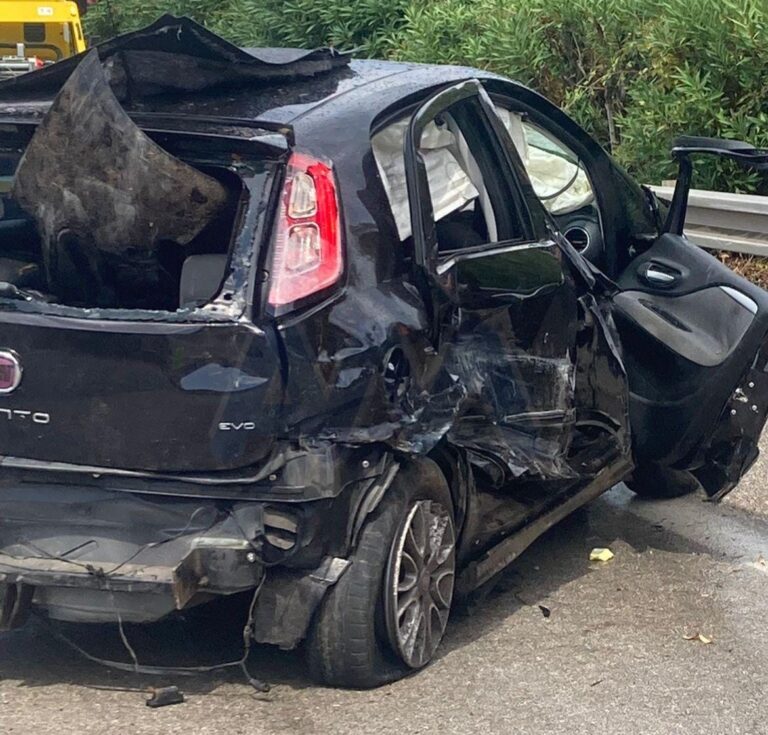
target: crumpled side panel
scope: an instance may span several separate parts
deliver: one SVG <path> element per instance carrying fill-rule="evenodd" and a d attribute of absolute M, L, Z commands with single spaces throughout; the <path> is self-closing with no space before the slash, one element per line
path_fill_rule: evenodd
<path fill-rule="evenodd" d="M 456 336 L 437 353 L 422 334 L 412 333 L 413 344 L 401 339 L 404 361 L 412 365 L 422 362 L 421 372 L 403 381 L 403 393 L 391 403 L 386 401 L 387 386 L 383 374 L 372 378 L 370 372 L 379 341 L 387 341 L 386 333 L 374 336 L 378 320 L 338 320 L 348 307 L 337 307 L 337 322 L 354 341 L 328 359 L 337 371 L 336 387 L 343 376 L 359 377 L 366 388 L 367 399 L 355 401 L 333 413 L 310 418 L 297 424 L 302 435 L 348 444 L 385 443 L 401 453 L 427 455 L 442 439 L 469 451 L 477 465 L 495 464 L 499 478 L 510 479 L 526 474 L 551 479 L 568 479 L 578 477 L 567 462 L 571 432 L 575 419 L 574 394 L 576 368 L 573 356 L 545 357 L 530 354 L 524 350 L 509 351 L 509 345 L 486 334 Z M 339 364 L 353 364 L 359 360 L 367 368 L 338 368 Z M 404 304 L 399 316 L 418 318 Z M 312 385 L 309 376 L 301 384 Z M 383 313 L 384 303 L 377 313 Z"/>
<path fill-rule="evenodd" d="M 609 314 L 590 295 L 588 304 L 579 306 L 578 295 L 588 284 L 576 285 L 562 250 L 557 245 L 510 249 L 479 274 L 483 284 L 477 299 L 442 305 L 434 318 L 441 324 L 437 338 L 418 293 L 395 281 L 371 290 L 350 289 L 332 308 L 280 330 L 290 365 L 285 403 L 289 436 L 300 441 L 319 439 L 350 445 L 382 443 L 404 454 L 425 455 L 443 442 L 461 449 L 495 487 L 523 477 L 539 480 L 571 480 L 591 474 L 593 468 L 573 465 L 573 437 L 579 437 L 578 451 L 606 449 L 603 458 L 619 445 L 626 447 L 626 381 Z M 585 432 L 576 429 L 578 421 L 593 421 Z M 616 397 L 601 395 L 599 381 Z"/>

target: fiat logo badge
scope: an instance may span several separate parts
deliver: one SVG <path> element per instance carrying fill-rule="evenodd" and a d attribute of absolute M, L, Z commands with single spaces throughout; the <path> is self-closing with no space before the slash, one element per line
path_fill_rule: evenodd
<path fill-rule="evenodd" d="M 18 357 L 15 352 L 8 350 L 0 350 L 0 394 L 6 394 L 11 392 L 16 389 L 20 382 L 22 377 L 22 369 Z"/>

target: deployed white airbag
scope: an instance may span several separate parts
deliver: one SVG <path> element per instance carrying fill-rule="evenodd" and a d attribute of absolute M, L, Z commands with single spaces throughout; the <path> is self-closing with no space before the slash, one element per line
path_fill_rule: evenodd
<path fill-rule="evenodd" d="M 433 122 L 426 126 L 421 139 L 420 149 L 426 168 L 435 220 L 439 220 L 478 197 L 478 192 L 454 154 L 457 144 L 454 134 L 444 126 L 439 127 Z M 372 147 L 381 178 L 391 206 L 400 239 L 405 240 L 411 235 L 411 228 L 404 160 L 404 139 L 409 120 L 395 122 L 372 137 Z"/>
<path fill-rule="evenodd" d="M 558 145 L 549 142 L 541 133 L 523 123 L 521 116 L 504 108 L 497 108 L 497 112 L 506 128 L 525 166 L 534 189 L 546 208 L 553 214 L 561 214 L 585 206 L 593 200 L 592 188 L 585 170 L 576 162 L 556 151 Z M 445 125 L 439 126 L 432 122 L 424 130 L 420 144 L 420 151 L 426 167 L 435 220 L 439 220 L 479 197 L 478 182 L 473 182 L 459 159 L 466 151 L 466 144 L 461 145 L 452 131 Z M 405 240 L 412 234 L 404 162 L 404 141 L 409 119 L 395 122 L 372 136 L 372 148 L 381 179 L 388 197 L 400 239 Z"/>

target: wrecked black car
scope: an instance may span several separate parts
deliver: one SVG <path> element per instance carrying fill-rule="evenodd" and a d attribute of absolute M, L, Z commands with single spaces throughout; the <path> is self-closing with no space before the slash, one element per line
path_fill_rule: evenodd
<path fill-rule="evenodd" d="M 31 610 L 63 621 L 143 623 L 234 593 L 251 593 L 248 636 L 289 649 L 304 643 L 313 675 L 331 685 L 373 686 L 428 664 L 443 637 L 453 600 L 488 582 L 548 527 L 622 480 L 640 495 L 670 496 L 698 489 L 714 500 L 729 492 L 754 460 L 768 405 L 768 295 L 686 240 L 683 229 L 693 156 L 714 153 L 760 168 L 768 158 L 744 143 L 682 138 L 672 152 L 681 165 L 675 198 L 668 206 L 628 178 L 584 131 L 540 95 L 505 78 L 473 69 L 351 59 L 333 50 L 237 49 L 186 19 L 168 18 L 49 68 L 0 84 L 0 594 L 2 628 L 21 626 Z"/>

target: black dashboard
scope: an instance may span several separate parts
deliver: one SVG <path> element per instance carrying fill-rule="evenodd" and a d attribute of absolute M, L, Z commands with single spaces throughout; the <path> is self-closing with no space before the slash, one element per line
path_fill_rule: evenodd
<path fill-rule="evenodd" d="M 604 244 L 598 209 L 594 202 L 568 213 L 552 215 L 559 229 L 574 247 L 597 267 L 601 266 L 604 258 Z"/>

